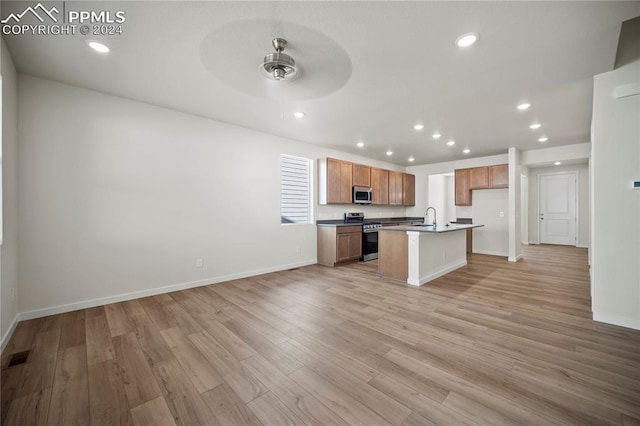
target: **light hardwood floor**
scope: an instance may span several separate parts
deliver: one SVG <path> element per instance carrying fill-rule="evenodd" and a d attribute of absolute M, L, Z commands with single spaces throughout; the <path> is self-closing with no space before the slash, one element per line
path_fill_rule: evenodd
<path fill-rule="evenodd" d="M 318 265 L 22 322 L 2 355 L 2 423 L 7 425 L 48 424 L 232 425 L 339 424 L 384 425 L 465 424 L 640 424 L 640 332 L 591 321 L 586 250 L 569 247 L 526 246 L 524 260 L 515 264 L 498 257 L 471 255 L 469 265 L 418 289 L 375 277 L 374 262 L 329 269 Z M 27 363 L 7 368 L 10 354 L 30 349 Z"/>

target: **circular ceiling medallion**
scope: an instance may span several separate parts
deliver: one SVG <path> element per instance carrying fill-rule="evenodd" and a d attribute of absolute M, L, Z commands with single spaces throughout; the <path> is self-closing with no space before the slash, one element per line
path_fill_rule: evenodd
<path fill-rule="evenodd" d="M 224 85 L 247 94 L 264 98 L 283 101 L 302 100 L 324 97 L 338 90 L 345 85 L 351 76 L 352 70 L 351 61 L 346 52 L 340 45 L 324 34 L 301 25 L 283 21 L 258 19 L 239 21 L 216 29 L 204 38 L 200 48 L 200 58 L 206 69 Z M 286 50 L 288 55 L 295 58 L 296 76 L 290 80 L 275 80 L 266 78 L 258 68 L 268 53 L 273 52 L 272 39 L 287 39 Z"/>

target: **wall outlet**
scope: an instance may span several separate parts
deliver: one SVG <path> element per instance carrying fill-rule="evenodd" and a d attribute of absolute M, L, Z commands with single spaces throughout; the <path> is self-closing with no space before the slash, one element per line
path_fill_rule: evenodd
<path fill-rule="evenodd" d="M 446 252 L 442 252 L 442 256 L 443 260 L 446 259 Z"/>
<path fill-rule="evenodd" d="M 499 215 L 499 217 L 505 217 L 505 213 L 504 212 L 500 212 Z"/>
<path fill-rule="evenodd" d="M 201 258 L 196 258 L 196 267 L 199 268 L 203 268 L 203 259 Z"/>
<path fill-rule="evenodd" d="M 300 247 L 296 247 L 296 253 L 301 253 L 301 248 Z"/>
<path fill-rule="evenodd" d="M 15 301 L 15 289 L 13 286 L 10 290 L 10 295 L 11 301 Z"/>

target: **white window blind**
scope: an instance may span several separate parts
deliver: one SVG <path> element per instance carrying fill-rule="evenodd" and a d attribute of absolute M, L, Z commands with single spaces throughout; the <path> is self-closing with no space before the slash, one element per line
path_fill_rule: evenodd
<path fill-rule="evenodd" d="M 281 159 L 281 223 L 311 223 L 311 160 L 303 158 L 282 154 Z"/>

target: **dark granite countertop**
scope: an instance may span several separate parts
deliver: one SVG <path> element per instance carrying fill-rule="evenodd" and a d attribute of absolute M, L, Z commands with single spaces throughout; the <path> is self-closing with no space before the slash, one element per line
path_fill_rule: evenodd
<path fill-rule="evenodd" d="M 393 217 L 391 218 L 365 218 L 364 224 L 365 223 L 379 222 L 383 224 L 396 223 L 410 222 L 415 221 L 423 221 L 424 217 Z M 362 225 L 359 223 L 346 223 L 341 219 L 336 219 L 334 220 L 318 220 L 316 223 L 317 226 L 355 226 Z"/>

